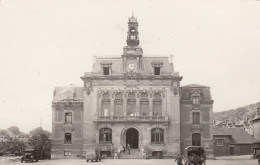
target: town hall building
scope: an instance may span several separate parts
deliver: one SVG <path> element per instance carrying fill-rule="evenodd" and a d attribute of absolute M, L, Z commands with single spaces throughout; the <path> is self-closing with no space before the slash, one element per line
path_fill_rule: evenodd
<path fill-rule="evenodd" d="M 134 15 L 128 19 L 127 45 L 123 49 L 123 55 L 95 57 L 91 72 L 85 72 L 81 78 L 84 85 L 81 87 L 70 86 L 66 87 L 56 87 L 53 94 L 52 109 L 52 157 L 58 158 L 69 157 L 78 157 L 83 155 L 90 151 L 97 150 L 103 153 L 113 155 L 115 149 L 122 149 L 129 144 L 132 150 L 144 150 L 152 156 L 159 155 L 166 157 L 171 157 L 178 153 L 183 153 L 186 146 L 203 146 L 207 152 L 207 156 L 213 156 L 213 136 L 212 131 L 213 127 L 212 116 L 213 101 L 211 95 L 209 87 L 195 84 L 184 86 L 180 86 L 180 81 L 184 78 L 175 71 L 173 63 L 173 57 L 153 56 L 144 55 L 139 40 L 138 22 Z"/>

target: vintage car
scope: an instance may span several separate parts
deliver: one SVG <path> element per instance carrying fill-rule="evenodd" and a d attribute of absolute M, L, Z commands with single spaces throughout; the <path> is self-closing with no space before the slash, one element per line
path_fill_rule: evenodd
<path fill-rule="evenodd" d="M 190 164 L 196 165 L 200 165 L 204 164 L 205 165 L 206 163 L 206 156 L 204 148 L 199 146 L 189 146 L 185 148 L 185 150 L 184 161 L 185 165 L 192 165 Z"/>
<path fill-rule="evenodd" d="M 99 151 L 88 151 L 86 154 L 86 161 L 87 163 L 90 159 L 93 163 L 93 161 L 99 162 L 97 161 L 101 161 L 101 156 Z"/>
<path fill-rule="evenodd" d="M 25 162 L 23 161 L 28 162 L 38 162 L 39 158 L 39 152 L 33 149 L 28 149 L 24 151 L 21 158 L 21 163 Z"/>

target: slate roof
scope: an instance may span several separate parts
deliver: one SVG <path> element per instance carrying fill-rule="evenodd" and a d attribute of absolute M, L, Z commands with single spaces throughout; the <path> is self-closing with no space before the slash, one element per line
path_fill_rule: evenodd
<path fill-rule="evenodd" d="M 192 91 L 192 90 L 196 89 L 194 90 L 198 89 L 201 93 L 201 100 L 208 100 L 206 101 L 212 100 L 211 94 L 210 91 L 210 87 L 205 86 L 197 84 L 189 84 L 191 85 L 182 86 L 181 89 L 181 100 L 191 100 L 190 95 Z"/>
<path fill-rule="evenodd" d="M 53 93 L 53 101 L 58 101 L 64 99 L 83 99 L 84 95 L 83 90 L 84 88 L 83 87 L 79 87 L 74 85 L 69 85 L 71 86 L 59 87 L 55 87 L 55 89 Z"/>
<path fill-rule="evenodd" d="M 213 136 L 231 136 L 232 143 L 235 144 L 253 144 L 251 143 L 255 142 L 255 140 L 252 136 L 242 129 L 240 128 L 224 128 L 214 127 L 213 130 Z"/>
<path fill-rule="evenodd" d="M 124 73 L 123 68 L 122 62 L 122 58 L 119 54 L 119 56 L 103 56 L 97 57 L 95 62 L 93 63 L 92 72 L 100 74 L 101 72 L 101 63 L 104 62 L 111 62 L 112 64 L 112 75 L 119 75 Z M 171 74 L 172 71 L 171 66 L 169 62 L 169 57 L 159 56 L 142 56 L 143 72 L 143 74 L 152 74 L 151 69 L 152 71 L 152 65 L 151 63 L 155 61 L 162 62 L 163 64 L 162 69 L 162 73 L 165 74 Z"/>

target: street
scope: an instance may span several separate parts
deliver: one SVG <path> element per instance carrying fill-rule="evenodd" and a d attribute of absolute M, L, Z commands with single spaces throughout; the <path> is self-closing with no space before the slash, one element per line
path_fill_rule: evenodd
<path fill-rule="evenodd" d="M 102 165 L 178 165 L 174 161 L 174 159 L 151 159 L 147 160 L 137 159 L 115 159 L 117 160 L 111 159 L 105 159 L 100 162 L 88 162 L 88 163 L 83 159 L 61 159 L 57 160 L 40 160 L 39 162 L 33 163 L 28 163 L 31 165 L 75 165 L 85 165 L 89 164 Z M 245 156 L 241 156 L 223 157 L 217 157 L 216 160 L 207 160 L 206 164 L 209 165 L 258 165 L 257 160 L 255 159 L 250 159 L 249 155 Z M 25 164 L 20 162 L 20 158 L 18 157 L 0 157 L 0 165 L 2 165 Z"/>

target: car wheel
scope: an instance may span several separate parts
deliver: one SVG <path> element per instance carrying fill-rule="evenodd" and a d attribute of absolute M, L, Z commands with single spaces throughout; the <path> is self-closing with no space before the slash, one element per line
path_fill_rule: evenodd
<path fill-rule="evenodd" d="M 86 159 L 86 162 L 90 161 L 88 160 L 90 159 Z"/>

